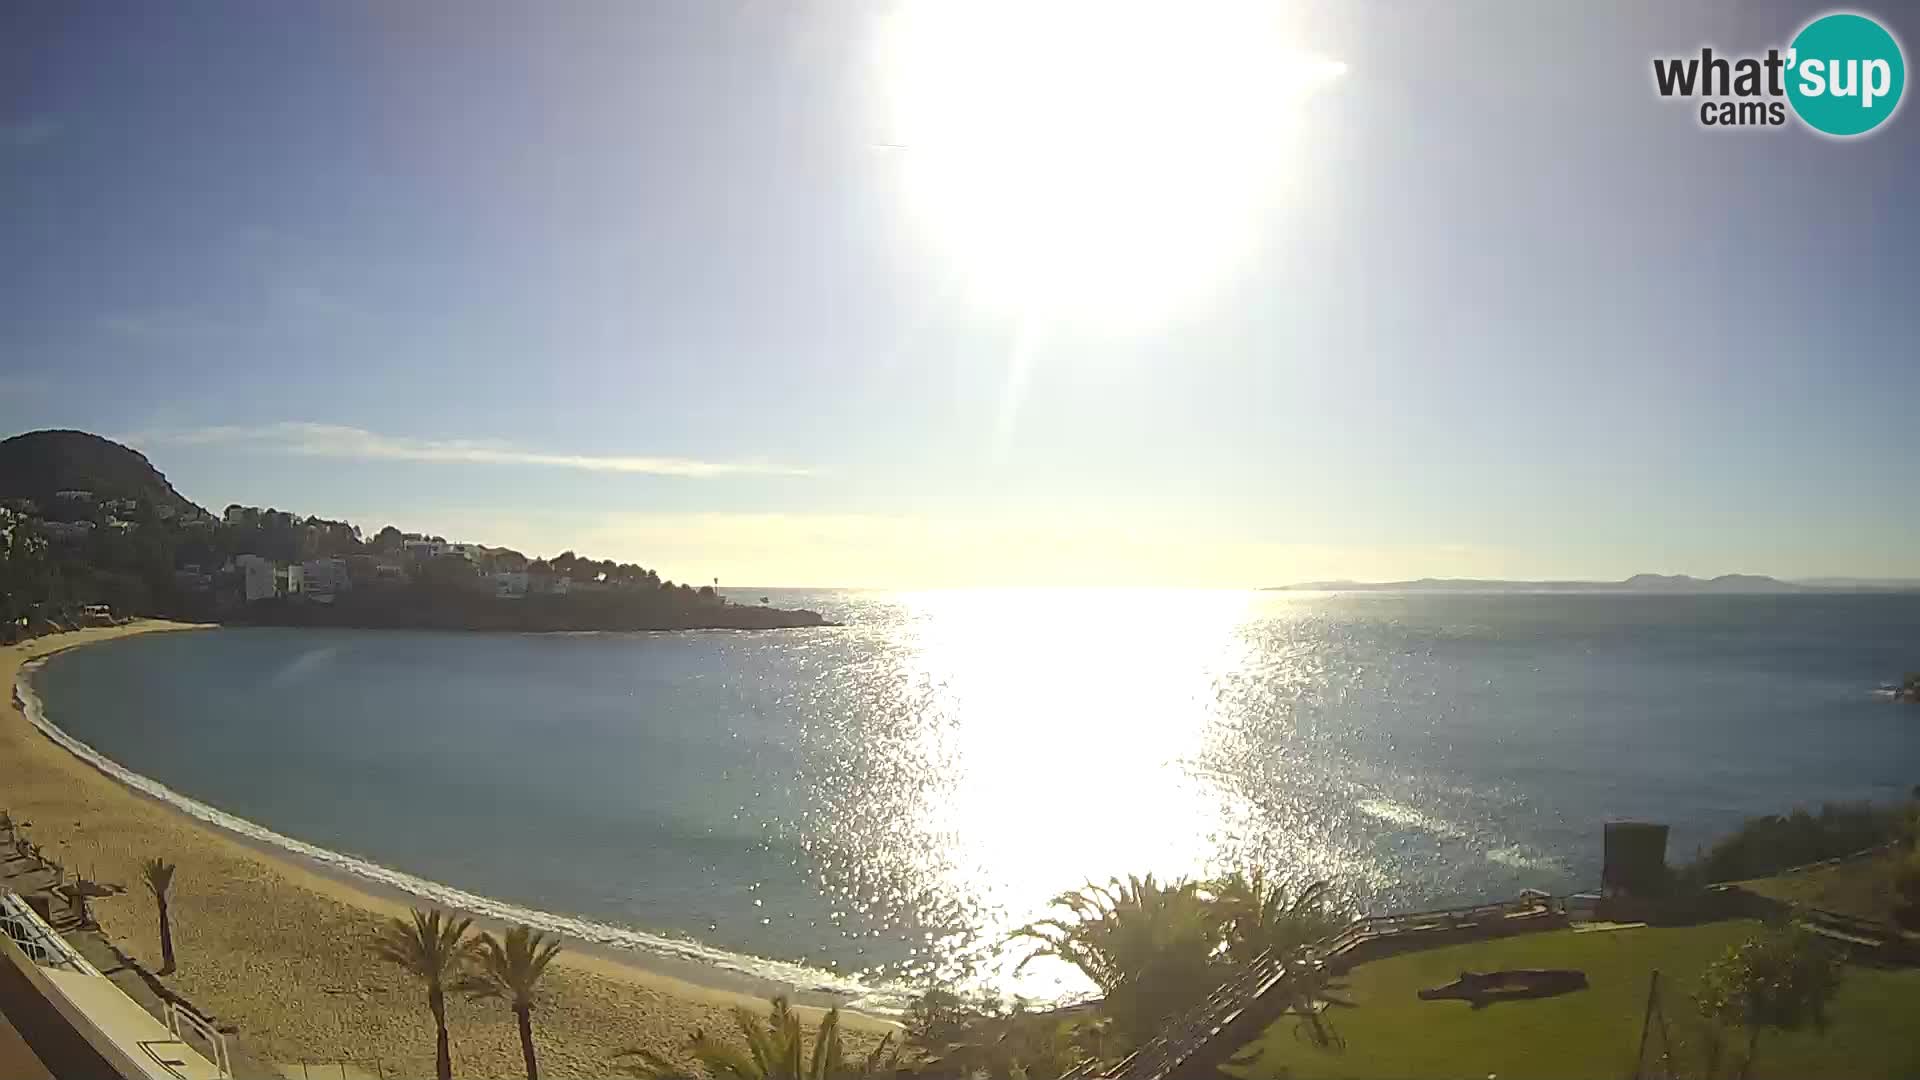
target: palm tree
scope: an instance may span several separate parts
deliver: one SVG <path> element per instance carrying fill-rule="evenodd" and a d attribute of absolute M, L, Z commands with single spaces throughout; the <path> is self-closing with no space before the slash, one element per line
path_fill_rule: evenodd
<path fill-rule="evenodd" d="M 1037 940 L 1040 946 L 1021 962 L 1021 967 L 1040 956 L 1053 956 L 1078 966 L 1104 992 L 1103 1008 L 1123 1038 L 1136 1046 L 1154 1035 L 1159 1026 L 1199 1003 L 1231 974 L 1223 949 L 1222 925 L 1217 912 L 1196 883 L 1182 880 L 1162 886 L 1151 874 L 1061 893 L 1052 903 L 1067 910 L 1070 917 L 1039 920 L 1016 931 L 1013 937 Z"/>
<path fill-rule="evenodd" d="M 481 933 L 475 949 L 476 996 L 506 1000 L 517 1017 L 527 1080 L 539 1080 L 530 1019 L 536 988 L 548 965 L 561 950 L 560 942 L 521 924 L 508 930 L 503 942 L 489 933 Z"/>
<path fill-rule="evenodd" d="M 844 1056 L 837 1007 L 826 1014 L 813 1041 L 811 1058 L 806 1055 L 804 1034 L 799 1018 L 784 997 L 775 997 L 766 1021 L 743 1008 L 734 1009 L 735 1020 L 746 1042 L 746 1050 L 696 1029 L 686 1049 L 713 1080 L 845 1080 L 850 1077 L 875 1077 L 891 1070 L 899 1056 L 897 1047 L 889 1059 L 886 1053 L 892 1037 L 886 1035 L 858 1068 L 849 1069 Z M 626 1074 L 658 1080 L 686 1077 L 686 1072 L 670 1059 L 647 1049 L 632 1049 L 615 1056 L 638 1058 L 637 1062 L 619 1067 Z"/>
<path fill-rule="evenodd" d="M 394 918 L 383 930 L 372 946 L 376 955 L 427 983 L 429 1007 L 436 1023 L 436 1075 L 439 1080 L 451 1080 L 450 1044 L 446 1025 L 445 994 L 449 982 L 460 980 L 463 964 L 472 954 L 472 943 L 466 936 L 471 920 L 467 918 L 455 919 L 438 910 L 429 912 L 414 908 L 411 920 Z"/>
<path fill-rule="evenodd" d="M 1289 963 L 1293 973 L 1288 981 L 1295 1010 L 1303 1017 L 1311 1043 L 1323 1049 L 1332 1048 L 1339 1041 L 1321 1015 L 1317 1006 L 1330 982 L 1322 969 L 1299 962 L 1309 946 L 1335 932 L 1341 923 L 1327 902 L 1331 885 L 1324 880 L 1311 883 L 1289 902 L 1285 883 L 1258 866 L 1250 870 L 1237 870 L 1213 882 L 1210 887 L 1223 922 L 1229 958 L 1244 968 L 1266 953 Z"/>
<path fill-rule="evenodd" d="M 1237 870 L 1211 884 L 1210 889 L 1224 921 L 1229 954 L 1236 964 L 1249 965 L 1262 953 L 1293 953 L 1337 931 L 1342 921 L 1332 912 L 1328 901 L 1331 885 L 1324 880 L 1311 883 L 1289 902 L 1285 883 L 1268 875 L 1264 868 L 1256 867 L 1250 870 Z"/>
<path fill-rule="evenodd" d="M 142 878 L 157 903 L 163 966 L 157 974 L 164 975 L 171 974 L 175 969 L 175 958 L 170 925 L 168 895 L 176 868 L 175 864 L 168 863 L 158 857 L 146 859 L 142 865 Z"/>

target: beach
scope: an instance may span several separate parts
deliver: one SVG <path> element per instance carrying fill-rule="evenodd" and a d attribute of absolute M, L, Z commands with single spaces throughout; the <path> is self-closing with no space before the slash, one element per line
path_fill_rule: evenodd
<path fill-rule="evenodd" d="M 127 890 L 93 905 L 99 924 L 120 949 L 151 970 L 159 967 L 158 925 L 153 902 L 139 881 L 140 861 L 159 855 L 178 866 L 169 900 L 179 968 L 164 983 L 225 1025 L 233 1024 L 250 1051 L 279 1062 L 356 1061 L 370 1072 L 376 1059 L 384 1075 L 432 1075 L 434 1035 L 422 985 L 374 958 L 367 946 L 387 918 L 407 912 L 406 896 L 382 895 L 217 830 L 123 786 L 48 739 L 12 703 L 0 723 L 0 806 L 31 825 L 31 838 L 66 866 Z M 533 1025 L 543 1076 L 609 1076 L 617 1051 L 639 1047 L 676 1055 L 693 1029 L 732 1032 L 735 1005 L 765 1011 L 765 997 L 695 982 L 578 949 L 566 952 L 546 977 Z M 449 1027 L 457 1076 L 516 1077 L 524 1071 L 514 1017 L 504 1006 L 449 995 Z M 125 626 L 74 631 L 0 649 L 0 682 L 12 688 L 21 664 L 53 652 L 137 633 L 192 631 L 191 625 L 146 620 Z M 844 1017 L 858 1044 L 891 1027 L 884 1020 L 851 1013 Z"/>

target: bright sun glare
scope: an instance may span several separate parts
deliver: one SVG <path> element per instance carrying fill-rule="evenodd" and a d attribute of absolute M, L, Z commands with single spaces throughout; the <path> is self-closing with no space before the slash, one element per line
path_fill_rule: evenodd
<path fill-rule="evenodd" d="M 1302 52 L 1287 33 L 1278 4 L 1261 2 L 1173 4 L 1056 0 L 1031 3 L 953 1 L 911 4 L 894 15 L 882 34 L 881 71 L 889 114 L 887 140 L 898 145 L 912 208 L 931 240 L 987 299 L 1032 314 L 1109 324 L 1157 317 L 1205 293 L 1238 261 L 1302 152 L 1288 137 L 1305 98 L 1344 72 L 1344 65 Z"/>

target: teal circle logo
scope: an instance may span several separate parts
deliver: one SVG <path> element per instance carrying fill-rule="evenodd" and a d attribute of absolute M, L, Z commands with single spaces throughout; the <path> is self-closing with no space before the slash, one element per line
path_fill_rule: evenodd
<path fill-rule="evenodd" d="M 1835 13 L 1814 20 L 1799 32 L 1790 46 L 1787 94 L 1796 114 L 1813 129 L 1833 136 L 1846 137 L 1868 133 L 1889 118 L 1898 106 L 1904 86 L 1904 60 L 1897 40 L 1877 22 L 1859 14 Z"/>

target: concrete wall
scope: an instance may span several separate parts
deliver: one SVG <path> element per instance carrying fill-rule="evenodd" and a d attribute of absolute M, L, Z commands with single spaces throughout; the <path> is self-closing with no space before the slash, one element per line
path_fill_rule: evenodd
<path fill-rule="evenodd" d="M 93 1037 L 56 1005 L 56 996 L 39 969 L 6 934 L 0 934 L 0 1008 L 36 1055 L 56 1077 L 139 1077 L 143 1074 L 111 1048 L 96 1045 Z"/>

